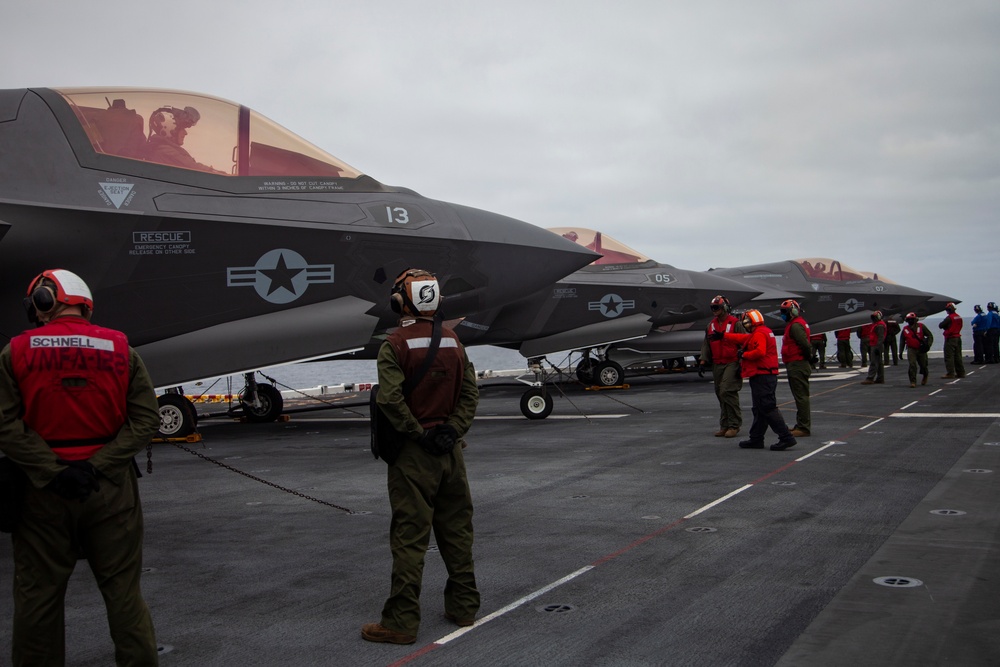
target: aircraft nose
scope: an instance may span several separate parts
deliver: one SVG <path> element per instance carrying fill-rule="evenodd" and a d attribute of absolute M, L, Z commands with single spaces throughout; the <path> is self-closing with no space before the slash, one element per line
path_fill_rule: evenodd
<path fill-rule="evenodd" d="M 471 284 L 455 276 L 451 281 L 446 275 L 442 288 L 443 294 L 447 295 L 447 315 L 453 316 L 495 307 L 520 298 L 551 285 L 565 276 L 593 262 L 599 255 L 547 230 L 510 217 L 464 206 L 452 204 L 452 208 L 468 232 L 468 240 L 455 240 L 461 254 L 459 260 L 465 273 L 479 276 L 478 284 Z"/>
<path fill-rule="evenodd" d="M 936 314 L 945 310 L 945 306 L 949 303 L 960 304 L 960 300 L 940 294 L 934 293 L 926 293 L 927 299 L 916 307 L 914 311 L 921 318 Z"/>

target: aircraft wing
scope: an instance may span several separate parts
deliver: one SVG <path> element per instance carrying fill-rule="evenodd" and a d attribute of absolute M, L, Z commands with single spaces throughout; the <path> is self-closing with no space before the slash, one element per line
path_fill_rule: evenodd
<path fill-rule="evenodd" d="M 584 326 L 547 336 L 524 341 L 519 348 L 520 354 L 526 358 L 541 356 L 565 350 L 578 349 L 597 346 L 644 336 L 649 333 L 651 326 L 650 316 L 641 313 Z"/>

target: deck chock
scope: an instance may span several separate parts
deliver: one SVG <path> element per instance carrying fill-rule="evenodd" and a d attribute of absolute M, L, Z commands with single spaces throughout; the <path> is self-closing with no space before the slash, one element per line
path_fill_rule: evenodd
<path fill-rule="evenodd" d="M 584 388 L 588 391 L 613 390 L 624 389 L 629 389 L 631 385 L 627 384 L 616 385 L 610 386 L 602 386 L 594 385 Z"/>
<path fill-rule="evenodd" d="M 152 442 L 162 443 L 175 442 L 197 443 L 202 441 L 202 436 L 199 432 L 195 432 L 183 437 L 168 438 L 158 437 L 153 438 Z"/>

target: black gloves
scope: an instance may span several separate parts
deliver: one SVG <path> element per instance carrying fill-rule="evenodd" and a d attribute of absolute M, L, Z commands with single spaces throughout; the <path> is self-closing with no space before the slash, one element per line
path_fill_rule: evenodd
<path fill-rule="evenodd" d="M 95 467 L 87 461 L 69 461 L 57 458 L 58 463 L 66 467 L 45 487 L 65 499 L 85 501 L 91 493 L 99 490 L 98 473 Z"/>
<path fill-rule="evenodd" d="M 418 442 L 422 449 L 428 453 L 435 456 L 442 456 L 451 452 L 458 440 L 458 434 L 454 427 L 445 423 L 438 425 L 426 430 Z"/>
<path fill-rule="evenodd" d="M 744 353 L 744 348 L 739 348 L 737 351 L 737 359 L 741 361 L 742 361 Z"/>
<path fill-rule="evenodd" d="M 724 339 L 724 332 L 715 331 L 709 334 L 708 338 L 712 341 L 720 341 Z"/>

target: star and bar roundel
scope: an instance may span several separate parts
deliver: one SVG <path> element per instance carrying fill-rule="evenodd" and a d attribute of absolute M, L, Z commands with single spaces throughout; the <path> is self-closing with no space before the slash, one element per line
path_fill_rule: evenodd
<path fill-rule="evenodd" d="M 259 258 L 254 266 L 242 267 L 227 267 L 227 287 L 253 287 L 260 297 L 271 303 L 282 304 L 293 302 L 304 294 L 310 284 L 334 282 L 334 264 L 309 264 L 303 256 L 294 250 L 284 248 L 268 251 Z"/>

